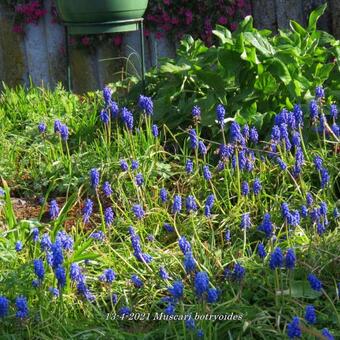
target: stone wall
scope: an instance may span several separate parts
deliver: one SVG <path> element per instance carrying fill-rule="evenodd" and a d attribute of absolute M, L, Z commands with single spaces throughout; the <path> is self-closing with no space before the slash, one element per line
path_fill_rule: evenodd
<path fill-rule="evenodd" d="M 26 33 L 23 37 L 12 31 L 13 13 L 9 12 L 7 6 L 0 4 L 0 80 L 11 86 L 19 84 L 27 84 L 31 81 L 38 85 L 53 87 L 60 81 L 66 84 L 66 72 L 64 34 L 63 27 L 57 24 L 52 24 L 52 17 L 48 13 L 39 24 L 27 26 Z M 134 66 L 130 70 L 135 67 L 139 72 L 139 41 L 137 32 L 132 32 L 124 35 L 122 47 L 118 50 L 109 42 L 90 52 L 84 48 L 71 48 L 70 57 L 73 79 L 73 90 L 79 93 L 100 88 L 107 83 L 119 79 L 122 75 L 121 71 L 125 68 L 128 59 Z M 322 3 L 322 0 L 252 0 L 253 13 L 256 26 L 260 28 L 268 28 L 274 31 L 288 27 L 291 18 L 305 25 L 310 11 Z M 146 62 L 147 68 L 157 65 L 160 57 L 167 56 L 175 56 L 175 43 L 165 39 L 156 40 L 152 34 L 145 42 Z M 340 0 L 329 0 L 329 6 L 328 13 L 320 20 L 320 27 L 340 38 Z M 44 4 L 48 10 L 51 6 L 51 0 L 45 0 Z"/>

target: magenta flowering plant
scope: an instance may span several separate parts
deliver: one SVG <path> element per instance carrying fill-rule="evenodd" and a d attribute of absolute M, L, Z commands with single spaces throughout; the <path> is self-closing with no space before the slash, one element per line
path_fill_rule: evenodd
<path fill-rule="evenodd" d="M 38 24 L 39 20 L 48 12 L 44 7 L 42 1 L 35 0 L 33 1 L 26 1 L 13 3 L 9 3 L 13 6 L 15 14 L 15 18 L 13 27 L 13 31 L 19 33 L 23 33 L 25 25 L 30 24 Z"/>
<path fill-rule="evenodd" d="M 40 20 L 48 13 L 50 13 L 52 17 L 50 24 L 60 24 L 61 22 L 54 2 L 48 9 L 43 0 L 7 0 L 8 5 L 14 13 L 13 27 L 13 31 L 20 34 L 25 34 L 25 30 L 26 26 L 31 24 L 38 25 Z M 110 41 L 115 47 L 120 47 L 122 43 L 122 34 L 111 34 L 107 35 L 100 35 L 71 37 L 70 42 L 70 46 L 83 47 L 93 50 L 94 47 L 104 42 Z"/>
<path fill-rule="evenodd" d="M 212 31 L 216 24 L 226 26 L 232 30 L 235 30 L 239 21 L 243 18 L 251 13 L 251 6 L 249 0 L 198 0 L 194 1 L 182 0 L 150 0 L 148 8 L 145 17 L 147 29 L 146 36 L 152 31 L 156 32 L 156 38 L 160 38 L 164 36 L 170 36 L 176 40 L 180 40 L 184 34 L 189 34 L 196 38 L 201 38 L 208 46 L 212 44 L 213 40 L 213 36 Z"/>
<path fill-rule="evenodd" d="M 227 27 L 232 30 L 236 29 L 239 21 L 251 13 L 250 0 L 198 0 L 193 2 L 186 0 L 150 0 L 145 16 L 145 36 L 149 36 L 151 31 L 154 32 L 157 39 L 167 36 L 176 41 L 180 40 L 185 34 L 189 34 L 196 38 L 202 39 L 209 47 L 213 42 L 214 37 L 212 31 L 217 24 Z M 38 24 L 40 19 L 50 11 L 52 15 L 51 25 L 59 22 L 58 14 L 54 5 L 47 9 L 43 0 L 7 0 L 15 14 L 13 27 L 13 31 L 19 33 L 24 33 L 26 25 L 33 24 Z M 119 47 L 122 43 L 122 34 L 91 37 L 86 36 L 71 40 L 78 46 L 89 48 L 93 47 L 104 41 L 110 40 L 114 46 Z"/>

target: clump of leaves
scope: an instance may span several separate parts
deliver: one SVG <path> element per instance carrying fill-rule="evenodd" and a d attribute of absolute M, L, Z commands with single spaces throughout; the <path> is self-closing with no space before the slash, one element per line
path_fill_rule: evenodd
<path fill-rule="evenodd" d="M 227 114 L 236 118 L 239 123 L 247 122 L 260 127 L 270 120 L 274 112 L 278 112 L 284 105 L 288 110 L 293 108 L 292 102 L 307 103 L 311 98 L 316 85 L 325 85 L 331 101 L 340 94 L 340 85 L 337 81 L 340 76 L 340 48 L 339 41 L 329 34 L 316 29 L 317 21 L 327 8 L 325 4 L 310 14 L 308 27 L 304 28 L 295 21 L 290 21 L 290 30 L 280 31 L 278 35 L 273 35 L 271 31 L 254 29 L 252 17 L 248 16 L 241 23 L 236 31 L 232 33 L 224 27 L 218 25 L 214 33 L 220 40 L 219 46 L 206 47 L 202 41 L 188 37 L 182 41 L 175 59 L 164 59 L 160 67 L 151 71 L 148 75 L 148 92 L 154 96 L 156 119 L 167 123 L 170 128 L 189 122 L 192 106 L 199 105 L 202 109 L 202 126 L 209 127 L 214 124 L 216 104 L 220 102 L 228 108 Z"/>

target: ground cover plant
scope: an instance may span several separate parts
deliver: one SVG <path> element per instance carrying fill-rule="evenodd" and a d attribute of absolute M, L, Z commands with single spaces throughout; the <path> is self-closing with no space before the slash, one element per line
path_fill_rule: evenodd
<path fill-rule="evenodd" d="M 0 256 L 0 334 L 5 338 L 47 338 L 184 339 L 205 338 L 250 339 L 305 338 L 334 339 L 340 335 L 339 294 L 340 287 L 339 256 L 339 138 L 338 111 L 335 103 L 329 105 L 323 88 L 318 86 L 306 112 L 296 104 L 291 111 L 284 109 L 276 114 L 268 138 L 261 140 L 259 130 L 226 117 L 226 106 L 215 103 L 215 121 L 222 143 L 201 138 L 202 122 L 206 113 L 197 106 L 192 108 L 190 126 L 175 131 L 153 123 L 154 106 L 150 97 L 141 96 L 130 109 L 115 101 L 109 88 L 103 90 L 103 99 L 94 94 L 80 98 L 58 88 L 54 93 L 34 88 L 27 91 L 6 89 L 1 96 L 1 203 Z M 305 139 L 306 132 L 315 138 Z M 170 319 L 182 315 L 183 320 Z"/>

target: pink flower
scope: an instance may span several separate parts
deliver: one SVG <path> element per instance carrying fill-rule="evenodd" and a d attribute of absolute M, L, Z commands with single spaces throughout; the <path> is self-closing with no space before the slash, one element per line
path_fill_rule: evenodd
<path fill-rule="evenodd" d="M 185 10 L 185 21 L 186 25 L 190 25 L 192 23 L 193 17 L 193 12 L 192 14 L 191 10 L 187 10 L 189 9 Z"/>
<path fill-rule="evenodd" d="M 72 46 L 76 44 L 76 39 L 72 36 L 70 36 L 69 40 L 69 44 Z"/>
<path fill-rule="evenodd" d="M 162 28 L 165 32 L 169 32 L 171 30 L 172 26 L 169 24 L 164 24 L 163 26 L 162 24 Z"/>
<path fill-rule="evenodd" d="M 86 47 L 90 45 L 90 38 L 87 36 L 85 36 L 81 38 L 81 43 L 84 45 L 82 46 L 86 46 Z"/>
<path fill-rule="evenodd" d="M 22 25 L 18 24 L 17 24 L 15 25 L 14 25 L 12 29 L 14 31 L 12 32 L 19 33 L 23 33 L 24 30 L 23 29 Z"/>
<path fill-rule="evenodd" d="M 218 18 L 217 22 L 222 25 L 226 25 L 228 21 L 228 19 L 224 16 L 222 16 Z"/>
<path fill-rule="evenodd" d="M 163 0 L 163 3 L 166 5 L 170 5 L 170 0 Z"/>
<path fill-rule="evenodd" d="M 148 20 L 146 21 L 156 21 L 156 17 L 152 15 L 148 14 L 150 15 L 147 15 L 146 19 Z"/>
<path fill-rule="evenodd" d="M 162 17 L 163 21 L 166 23 L 171 22 L 171 19 L 169 15 L 165 12 L 163 12 Z"/>
<path fill-rule="evenodd" d="M 144 29 L 144 35 L 145 37 L 149 37 L 150 35 L 150 31 L 148 29 Z"/>
<path fill-rule="evenodd" d="M 227 14 L 232 17 L 233 15 L 234 17 L 235 12 L 235 8 L 231 6 L 228 6 L 227 9 Z"/>
<path fill-rule="evenodd" d="M 238 25 L 237 23 L 231 23 L 230 25 L 230 29 L 233 31 L 235 31 L 237 29 Z"/>
<path fill-rule="evenodd" d="M 114 46 L 118 47 L 121 46 L 123 39 L 122 35 L 120 34 L 116 34 L 115 36 L 114 34 L 113 41 Z"/>
<path fill-rule="evenodd" d="M 155 37 L 157 40 L 160 40 L 163 36 L 162 32 L 158 32 L 160 31 L 156 32 Z"/>
<path fill-rule="evenodd" d="M 243 0 L 237 0 L 236 2 L 236 6 L 239 8 L 241 8 L 245 7 L 245 1 Z"/>
<path fill-rule="evenodd" d="M 173 17 L 171 20 L 171 24 L 176 25 L 180 24 L 179 23 L 179 18 L 177 17 Z"/>

